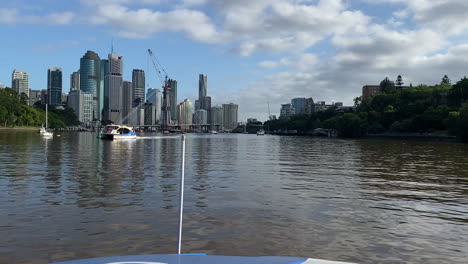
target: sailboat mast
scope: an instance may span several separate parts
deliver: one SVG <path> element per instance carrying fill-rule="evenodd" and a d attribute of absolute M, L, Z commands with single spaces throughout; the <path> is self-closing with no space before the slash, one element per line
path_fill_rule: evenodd
<path fill-rule="evenodd" d="M 48 104 L 46 104 L 46 130 L 48 127 Z"/>

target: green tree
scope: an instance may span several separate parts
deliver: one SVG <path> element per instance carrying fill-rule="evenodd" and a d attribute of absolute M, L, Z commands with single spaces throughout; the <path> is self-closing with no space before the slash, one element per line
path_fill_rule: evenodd
<path fill-rule="evenodd" d="M 450 86 L 451 82 L 451 81 L 447 75 L 443 75 L 445 76 L 442 78 L 441 84 L 449 84 Z"/>
<path fill-rule="evenodd" d="M 468 103 L 464 103 L 461 107 L 459 111 L 458 134 L 459 136 L 464 142 L 468 142 Z"/>
<path fill-rule="evenodd" d="M 393 83 L 386 77 L 385 79 L 381 81 L 380 85 L 381 91 L 382 91 L 387 94 L 396 92 L 395 91 L 395 87 Z"/>
<path fill-rule="evenodd" d="M 460 107 L 468 98 L 468 78 L 464 77 L 454 85 L 453 85 L 452 89 L 449 93 L 449 101 L 453 107 Z"/>
<path fill-rule="evenodd" d="M 20 100 L 21 104 L 27 105 L 29 100 L 28 96 L 23 92 L 20 94 Z"/>
<path fill-rule="evenodd" d="M 396 80 L 395 83 L 395 85 L 399 88 L 397 89 L 401 89 L 402 85 L 404 84 L 403 79 L 401 75 L 398 75 Z"/>

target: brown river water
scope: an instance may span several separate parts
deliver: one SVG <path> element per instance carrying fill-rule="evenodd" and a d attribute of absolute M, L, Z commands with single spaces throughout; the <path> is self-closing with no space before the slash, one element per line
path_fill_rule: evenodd
<path fill-rule="evenodd" d="M 254 256 L 267 255 L 308 257 L 364 263 L 468 263 L 468 145 L 457 143 L 421 142 L 389 140 L 351 140 L 226 134 L 210 135 L 187 135 L 185 206 L 182 252 L 203 252 L 208 254 Z M 123 141 L 102 141 L 91 133 L 63 132 L 51 139 L 43 139 L 38 133 L 0 130 L 0 263 L 43 263 L 83 258 L 117 255 L 175 253 L 177 248 L 178 197 L 180 170 L 180 138 L 149 135 L 145 138 Z"/>

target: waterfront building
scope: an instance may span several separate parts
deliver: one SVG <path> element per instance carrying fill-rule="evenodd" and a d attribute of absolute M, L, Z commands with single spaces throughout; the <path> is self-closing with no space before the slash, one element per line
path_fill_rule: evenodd
<path fill-rule="evenodd" d="M 80 83 L 79 87 L 82 92 L 93 96 L 93 105 L 92 109 L 93 111 L 91 121 L 94 119 L 101 119 L 100 110 L 102 107 L 99 100 L 99 95 L 102 89 L 101 84 L 101 61 L 99 57 L 95 52 L 88 50 L 85 54 L 80 60 Z"/>
<path fill-rule="evenodd" d="M 81 90 L 77 89 L 79 90 L 71 90 L 69 93 L 69 97 L 67 105 L 75 112 L 75 114 L 80 122 L 82 122 L 83 118 L 83 115 L 81 109 Z"/>
<path fill-rule="evenodd" d="M 305 102 L 305 105 L 304 110 L 305 114 L 309 115 L 313 115 L 311 114 L 315 113 L 315 104 L 313 99 L 311 98 L 307 98 Z"/>
<path fill-rule="evenodd" d="M 94 95 L 89 93 L 82 93 L 81 96 L 81 108 L 83 116 L 83 118 L 82 122 L 86 123 L 90 123 L 93 122 L 95 114 L 95 110 L 94 108 L 96 104 L 96 101 Z"/>
<path fill-rule="evenodd" d="M 162 97 L 161 90 L 153 88 L 149 88 L 147 92 L 146 99 L 147 97 L 147 102 L 152 103 L 155 107 L 155 120 L 158 125 L 161 121 L 161 117 Z"/>
<path fill-rule="evenodd" d="M 145 116 L 144 120 L 144 124 L 147 125 L 154 125 L 155 123 L 155 107 L 153 104 L 149 103 L 145 103 L 144 106 L 144 116 Z"/>
<path fill-rule="evenodd" d="M 143 70 L 139 69 L 133 69 L 132 74 L 132 89 L 133 107 L 136 107 L 145 103 L 145 73 Z"/>
<path fill-rule="evenodd" d="M 198 109 L 200 110 L 195 111 L 193 115 L 193 119 L 192 120 L 193 124 L 202 125 L 206 125 L 208 124 L 207 111 L 203 109 Z"/>
<path fill-rule="evenodd" d="M 256 118 L 248 118 L 247 121 L 248 125 L 250 123 L 257 123 L 258 121 L 258 119 Z"/>
<path fill-rule="evenodd" d="M 133 107 L 133 102 L 132 98 L 133 94 L 133 89 L 132 82 L 127 81 L 123 81 L 122 96 L 122 124 L 126 124 L 128 125 L 130 121 L 130 113 Z"/>
<path fill-rule="evenodd" d="M 33 106 L 36 102 L 40 102 L 41 100 L 41 90 L 30 90 L 29 93 L 30 93 L 29 100 L 29 105 Z"/>
<path fill-rule="evenodd" d="M 29 99 L 29 77 L 27 72 L 19 70 L 14 69 L 12 75 L 12 84 L 11 88 L 17 92 L 19 94 L 24 93 Z"/>
<path fill-rule="evenodd" d="M 291 104 L 294 109 L 295 113 L 294 114 L 296 115 L 301 114 L 305 114 L 305 112 L 306 98 L 295 98 L 291 100 Z"/>
<path fill-rule="evenodd" d="M 132 108 L 130 115 L 130 125 L 134 126 L 138 126 L 146 124 L 145 123 L 145 109 L 140 107 L 134 107 L 136 108 Z"/>
<path fill-rule="evenodd" d="M 222 106 L 215 106 L 211 108 L 211 129 L 214 130 L 222 130 L 223 128 L 223 110 Z"/>
<path fill-rule="evenodd" d="M 224 129 L 228 130 L 232 130 L 236 128 L 238 124 L 238 105 L 236 104 L 231 103 L 229 104 L 223 104 L 223 123 Z"/>
<path fill-rule="evenodd" d="M 0 89 L 4 89 L 5 87 L 3 83 L 0 83 Z"/>
<path fill-rule="evenodd" d="M 169 103 L 171 120 L 173 121 L 177 121 L 178 116 L 177 113 L 177 81 L 172 79 L 168 79 L 167 82 L 167 86 L 171 87 L 170 88 L 170 90 L 168 90 L 169 99 Z"/>
<path fill-rule="evenodd" d="M 295 110 L 292 106 L 292 105 L 288 103 L 289 104 L 283 104 L 281 105 L 280 114 L 280 118 L 288 118 L 294 115 L 295 115 Z"/>
<path fill-rule="evenodd" d="M 162 100 L 162 94 L 160 90 L 158 89 L 156 89 L 156 96 L 155 94 L 156 100 L 155 108 L 156 118 L 156 123 L 159 124 L 161 123 L 162 119 Z"/>
<path fill-rule="evenodd" d="M 179 115 L 178 117 L 178 121 L 180 125 L 182 130 L 189 130 L 192 124 L 193 112 L 193 106 L 190 100 L 186 99 L 178 105 L 178 111 L 177 111 Z"/>
<path fill-rule="evenodd" d="M 119 55 L 115 53 L 108 54 L 108 73 L 105 78 L 105 88 L 104 94 L 105 100 L 109 101 L 105 104 L 109 107 L 104 110 L 109 120 L 116 124 L 120 124 L 122 121 L 122 115 L 121 111 L 122 107 L 122 97 L 123 75 L 123 56 Z"/>
<path fill-rule="evenodd" d="M 89 123 L 93 121 L 94 109 L 93 109 L 95 102 L 94 97 L 91 93 L 87 93 L 80 90 L 74 90 L 69 93 L 68 98 L 68 106 L 73 109 L 79 121 L 83 123 Z"/>
<path fill-rule="evenodd" d="M 80 73 L 78 70 L 77 72 L 73 72 L 70 76 L 70 91 L 79 90 L 80 90 Z"/>
<path fill-rule="evenodd" d="M 50 67 L 48 70 L 47 86 L 48 100 L 48 104 L 53 106 L 57 106 L 62 104 L 62 69 L 57 67 Z"/>
<path fill-rule="evenodd" d="M 315 104 L 315 112 L 319 112 L 328 110 L 329 108 L 344 109 L 343 104 L 342 102 L 338 102 L 330 104 L 326 104 L 325 101 L 317 101 Z"/>

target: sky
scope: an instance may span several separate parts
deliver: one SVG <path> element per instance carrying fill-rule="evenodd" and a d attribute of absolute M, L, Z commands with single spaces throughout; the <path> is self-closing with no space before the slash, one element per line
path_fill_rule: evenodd
<path fill-rule="evenodd" d="M 251 117 L 266 120 L 269 113 L 279 115 L 280 105 L 298 97 L 312 97 L 315 101 L 342 102 L 346 105 L 353 105 L 353 98 L 361 95 L 363 84 L 378 84 L 386 77 L 394 81 L 400 73 L 406 85 L 437 84 L 446 73 L 454 83 L 468 73 L 468 0 L 207 0 L 0 0 L 0 82 L 10 87 L 13 68 L 28 71 L 30 78 L 30 88 L 37 90 L 47 88 L 47 68 L 60 66 L 63 70 L 63 91 L 68 92 L 70 87 L 69 74 L 79 69 L 79 60 L 87 50 L 93 50 L 105 59 L 112 49 L 124 57 L 124 80 L 131 80 L 131 69 L 144 69 L 147 77 L 147 88 L 158 88 L 162 85 L 146 51 L 151 49 L 170 77 L 178 81 L 178 102 L 187 98 L 194 102 L 198 95 L 198 74 L 208 74 L 208 95 L 212 96 L 212 106 L 231 102 L 239 104 L 239 122 Z"/>

